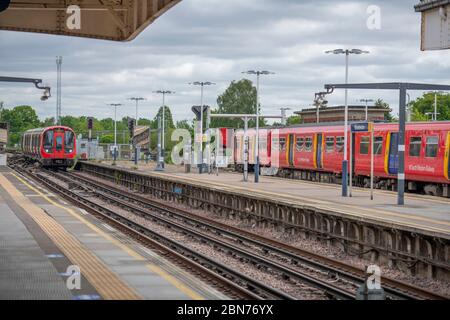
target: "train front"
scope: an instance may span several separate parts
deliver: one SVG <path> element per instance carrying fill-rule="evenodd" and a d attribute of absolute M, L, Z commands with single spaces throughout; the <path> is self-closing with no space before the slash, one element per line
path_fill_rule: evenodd
<path fill-rule="evenodd" d="M 71 128 L 59 126 L 46 128 L 44 132 L 43 131 L 41 150 L 41 161 L 44 166 L 55 167 L 68 167 L 74 164 L 76 153 L 76 139 L 74 131 Z"/>

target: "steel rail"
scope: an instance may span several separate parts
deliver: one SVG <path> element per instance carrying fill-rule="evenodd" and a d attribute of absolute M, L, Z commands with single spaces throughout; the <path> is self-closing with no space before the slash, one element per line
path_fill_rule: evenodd
<path fill-rule="evenodd" d="M 112 198 L 107 194 L 97 190 L 92 190 L 93 193 L 100 197 L 105 201 L 125 209 L 146 219 L 164 223 L 164 225 L 180 230 L 183 234 L 188 234 L 203 242 L 213 245 L 215 247 L 219 247 L 223 250 L 229 253 L 248 260 L 257 265 L 281 274 L 286 279 L 294 279 L 307 284 L 324 292 L 325 295 L 336 299 L 342 299 L 351 300 L 355 299 L 355 293 L 340 288 L 323 280 L 315 278 L 305 273 L 295 270 L 277 262 L 260 255 L 234 245 L 204 234 L 197 231 L 193 228 L 183 225 L 144 209 L 131 203 Z M 71 180 L 58 174 L 58 178 L 68 181 Z M 83 187 L 81 184 L 77 187 Z"/>
<path fill-rule="evenodd" d="M 130 200 L 160 212 L 166 215 L 176 216 L 184 222 L 202 226 L 219 234 L 223 234 L 248 243 L 254 245 L 262 247 L 265 251 L 283 255 L 290 259 L 294 264 L 300 262 L 309 264 L 316 268 L 325 269 L 345 279 L 361 284 L 363 283 L 365 274 L 364 270 L 358 268 L 345 263 L 288 245 L 235 227 L 219 223 L 210 219 L 193 214 L 186 210 L 176 208 L 167 204 L 161 204 L 160 202 L 121 190 L 112 187 L 99 181 L 93 181 L 77 174 L 70 174 L 71 177 L 79 180 L 113 194 L 123 199 Z M 391 278 L 382 277 L 382 283 L 384 283 L 384 288 L 388 296 L 399 299 L 447 299 L 449 298 L 438 294 Z"/>
<path fill-rule="evenodd" d="M 275 299 L 294 300 L 295 298 L 285 293 L 266 285 L 261 282 L 251 278 L 244 274 L 228 267 L 224 264 L 199 253 L 194 250 L 139 224 L 108 209 L 88 199 L 58 185 L 53 181 L 41 175 L 36 175 L 24 170 L 19 170 L 15 169 L 40 183 L 48 189 L 69 201 L 105 219 L 119 229 L 124 230 L 128 233 L 133 235 L 138 239 L 147 243 L 156 248 L 160 251 L 172 255 L 175 259 L 182 260 L 181 263 L 188 269 L 195 269 L 197 273 L 207 277 L 214 284 L 219 283 L 227 292 L 231 290 L 236 295 L 242 299 Z"/>

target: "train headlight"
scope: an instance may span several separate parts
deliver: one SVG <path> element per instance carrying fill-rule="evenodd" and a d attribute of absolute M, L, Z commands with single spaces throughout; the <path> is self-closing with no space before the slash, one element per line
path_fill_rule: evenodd
<path fill-rule="evenodd" d="M 45 149 L 46 154 L 47 153 L 51 153 L 51 149 Z"/>

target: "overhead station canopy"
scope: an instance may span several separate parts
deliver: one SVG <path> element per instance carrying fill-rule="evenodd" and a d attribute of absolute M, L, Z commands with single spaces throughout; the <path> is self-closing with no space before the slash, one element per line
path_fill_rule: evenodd
<path fill-rule="evenodd" d="M 182 0 L 77 0 L 72 1 L 62 0 L 7 0 L 5 5 L 3 0 L 0 9 L 0 30 L 21 31 L 83 37 L 119 41 L 129 41 L 133 39 L 156 19 L 176 4 Z"/>
<path fill-rule="evenodd" d="M 450 49 L 450 0 L 423 0 L 415 6 L 416 12 L 421 12 L 422 16 L 421 33 L 421 48 L 423 51 L 428 50 L 437 50 Z"/>

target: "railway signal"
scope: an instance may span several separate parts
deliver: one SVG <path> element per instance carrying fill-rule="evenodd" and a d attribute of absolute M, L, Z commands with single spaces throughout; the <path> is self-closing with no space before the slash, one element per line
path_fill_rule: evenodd
<path fill-rule="evenodd" d="M 89 117 L 88 120 L 87 124 L 88 130 L 92 130 L 93 128 L 93 118 Z"/>
<path fill-rule="evenodd" d="M 130 139 L 132 140 L 134 135 L 135 125 L 135 120 L 131 118 L 128 118 L 128 127 L 130 135 Z"/>

